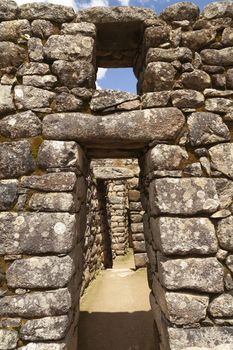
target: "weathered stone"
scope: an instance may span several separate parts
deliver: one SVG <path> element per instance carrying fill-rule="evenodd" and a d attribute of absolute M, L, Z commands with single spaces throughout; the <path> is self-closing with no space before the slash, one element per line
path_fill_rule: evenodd
<path fill-rule="evenodd" d="M 137 253 L 135 254 L 134 255 L 134 260 L 136 268 L 142 268 L 147 266 L 148 261 L 147 254 L 145 253 Z"/>
<path fill-rule="evenodd" d="M 51 75 L 38 76 L 36 75 L 28 75 L 23 77 L 23 85 L 34 86 L 34 87 L 43 88 L 47 89 L 52 88 L 56 85 L 57 81 L 57 79 L 55 76 Z"/>
<path fill-rule="evenodd" d="M 166 255 L 173 255 L 199 254 L 203 255 L 217 253 L 218 245 L 214 226 L 208 218 L 183 218 L 161 217 L 156 219 L 151 218 L 151 228 L 155 245 Z"/>
<path fill-rule="evenodd" d="M 75 14 L 74 10 L 70 7 L 59 5 L 48 3 L 27 3 L 29 4 L 25 4 L 20 7 L 20 16 L 21 18 L 25 18 L 29 20 L 40 19 L 51 20 L 59 23 L 68 22 L 74 19 L 75 15 Z"/>
<path fill-rule="evenodd" d="M 204 29 L 192 31 L 183 32 L 182 35 L 182 45 L 191 49 L 195 51 L 198 51 L 209 45 L 214 42 L 217 34 L 216 30 L 215 30 L 211 28 L 209 29 Z"/>
<path fill-rule="evenodd" d="M 50 70 L 49 65 L 44 63 L 31 62 L 29 63 L 25 63 L 21 65 L 17 71 L 17 76 L 21 76 L 32 75 L 45 75 L 50 73 Z"/>
<path fill-rule="evenodd" d="M 217 234 L 220 246 L 222 246 L 220 247 L 229 251 L 233 251 L 233 234 L 232 230 L 233 224 L 233 216 L 229 216 L 229 217 L 224 218 L 218 222 L 217 230 Z"/>
<path fill-rule="evenodd" d="M 194 162 L 194 163 L 186 165 L 184 169 L 183 170 L 183 174 L 195 177 L 198 177 L 203 175 L 202 168 L 200 162 Z"/>
<path fill-rule="evenodd" d="M 82 170 L 83 152 L 80 146 L 76 142 L 70 141 L 52 141 L 44 140 L 39 149 L 38 158 L 38 162 L 39 166 L 45 169 L 50 168 L 60 168 L 73 167 L 77 167 Z"/>
<path fill-rule="evenodd" d="M 18 8 L 16 2 L 12 0 L 1 0 L 0 7 L 0 21 L 4 21 L 11 20 L 15 18 L 16 18 Z"/>
<path fill-rule="evenodd" d="M 228 268 L 232 273 L 233 271 L 233 255 L 229 255 L 226 260 L 226 264 Z"/>
<path fill-rule="evenodd" d="M 187 90 L 178 90 L 171 93 L 172 105 L 178 108 L 196 108 L 200 107 L 204 105 L 204 98 L 203 94 L 197 91 L 193 90 Z"/>
<path fill-rule="evenodd" d="M 230 132 L 227 126 L 223 122 L 221 117 L 215 114 L 206 112 L 198 112 L 192 114 L 188 119 L 188 125 L 190 141 L 193 146 L 197 146 L 214 143 L 226 141 L 230 141 Z"/>
<path fill-rule="evenodd" d="M 163 62 L 152 62 L 147 65 L 147 66 L 144 73 L 143 82 L 142 86 L 143 92 L 149 92 L 165 90 L 171 90 L 173 87 L 175 77 L 176 73 L 176 69 L 173 67 L 171 63 Z"/>
<path fill-rule="evenodd" d="M 56 34 L 56 29 L 53 24 L 49 21 L 41 19 L 37 19 L 39 20 L 34 20 L 31 25 L 31 27 L 33 35 L 42 39 L 45 39 L 54 34 Z"/>
<path fill-rule="evenodd" d="M 13 115 L 8 116 L 0 120 L 0 135 L 6 137 L 10 137 L 11 139 L 18 138 L 22 138 L 33 137 L 41 134 L 41 122 L 39 118 L 32 112 L 31 111 L 27 111 L 27 112 L 20 113 Z"/>
<path fill-rule="evenodd" d="M 209 309 L 211 316 L 216 317 L 232 317 L 233 315 L 233 296 L 230 294 L 222 294 L 214 299 L 210 304 Z"/>
<path fill-rule="evenodd" d="M 73 212 L 77 211 L 78 207 L 73 195 L 70 193 L 59 193 L 53 192 L 55 193 L 34 193 L 31 198 L 29 202 L 29 207 L 31 210 L 38 211 L 42 211 L 61 212 L 65 211 L 66 212 Z"/>
<path fill-rule="evenodd" d="M 51 342 L 53 343 L 48 342 L 44 343 L 40 343 L 36 342 L 37 343 L 28 343 L 28 344 L 24 346 L 19 348 L 19 350 L 66 350 L 66 344 L 62 342 L 63 343 L 57 343 Z M 224 349 L 227 350 L 229 349 Z M 218 350 L 217 348 L 216 350 Z"/>
<path fill-rule="evenodd" d="M 109 144 L 118 142 L 121 146 L 126 143 L 131 143 L 135 141 L 139 143 L 146 143 L 154 139 L 161 140 L 170 140 L 175 138 L 180 131 L 184 124 L 184 116 L 180 111 L 174 108 L 143 110 L 118 113 L 106 116 L 94 116 L 89 114 L 73 113 L 55 114 L 46 116 L 43 121 L 44 123 L 43 128 L 44 136 L 48 138 L 66 140 L 72 139 L 81 142 L 88 142 L 88 145 L 99 142 Z M 143 122 L 144 127 L 140 128 Z"/>
<path fill-rule="evenodd" d="M 6 275 L 7 281 L 7 285 L 12 288 L 25 288 L 29 289 L 38 288 L 42 289 L 51 288 L 60 288 L 65 287 L 70 280 L 74 272 L 74 263 L 73 259 L 69 256 L 60 257 L 54 256 L 45 256 L 41 257 L 33 257 L 26 259 L 15 260 L 10 266 L 8 270 Z M 60 226 L 59 229 L 60 232 Z"/>
<path fill-rule="evenodd" d="M 0 210 L 6 210 L 13 209 L 11 208 L 15 205 L 18 198 L 18 181 L 16 180 L 1 180 L 0 183 Z"/>
<path fill-rule="evenodd" d="M 159 47 L 159 46 L 169 42 L 170 36 L 170 28 L 165 24 L 162 26 L 154 26 L 146 28 L 144 34 L 144 46 L 147 48 Z"/>
<path fill-rule="evenodd" d="M 69 62 L 62 60 L 58 60 L 60 61 L 55 61 L 52 66 L 52 70 L 54 74 L 56 74 L 59 78 L 60 82 L 65 86 L 70 87 L 68 88 L 83 87 L 89 88 L 94 87 L 95 75 L 93 65 L 88 62 L 84 61 L 81 61 Z"/>
<path fill-rule="evenodd" d="M 223 91 L 226 87 L 226 76 L 223 74 L 215 74 L 213 75 L 212 75 L 211 79 L 212 83 L 212 87 L 216 89 L 223 89 Z"/>
<path fill-rule="evenodd" d="M 85 22 L 80 22 L 82 23 L 63 23 L 62 25 L 61 34 L 70 35 L 82 34 L 82 35 L 86 36 L 90 36 L 94 38 L 96 35 L 96 28 L 94 24 Z"/>
<path fill-rule="evenodd" d="M 56 111 L 59 112 L 78 111 L 82 109 L 83 107 L 83 102 L 81 99 L 77 98 L 73 95 L 72 94 L 63 92 L 63 93 L 56 95 L 55 101 L 56 105 Z"/>
<path fill-rule="evenodd" d="M 223 283 L 223 273 L 224 275 L 223 267 L 219 261 L 215 258 L 197 258 L 175 259 L 167 259 L 161 255 L 158 259 L 159 277 L 161 284 L 166 288 L 170 290 L 188 289 L 192 289 L 196 291 L 206 292 L 211 293 L 218 293 L 223 292 L 224 288 Z"/>
<path fill-rule="evenodd" d="M 157 213 L 166 213 L 173 214 L 190 215 L 200 213 L 213 213 L 218 209 L 219 203 L 218 197 L 215 186 L 215 182 L 211 179 L 207 178 L 185 178 L 181 179 L 165 178 L 163 179 L 158 179 L 153 181 L 150 186 L 150 196 L 151 210 Z"/>
<path fill-rule="evenodd" d="M 211 81 L 210 76 L 206 73 L 200 70 L 196 70 L 198 69 L 195 70 L 191 72 L 183 73 L 180 78 L 180 82 L 182 83 L 183 87 L 187 89 L 191 89 L 195 90 L 202 91 L 207 88 L 211 86 Z"/>
<path fill-rule="evenodd" d="M 212 98 L 206 99 L 205 104 L 206 111 L 207 110 L 211 112 L 221 113 L 225 113 L 229 112 L 230 109 L 233 109 L 233 101 L 230 99 L 223 98 L 219 97 L 215 98 Z"/>
<path fill-rule="evenodd" d="M 77 180 L 75 173 L 69 172 L 60 172 L 58 173 L 54 173 L 44 174 L 40 176 L 33 175 L 31 176 L 25 176 L 21 178 L 21 186 L 24 187 L 34 189 L 41 191 L 46 191 L 51 192 L 49 191 L 59 192 L 72 191 L 75 187 Z"/>
<path fill-rule="evenodd" d="M 201 56 L 201 57 L 204 63 L 211 65 L 226 66 L 231 66 L 232 64 L 233 47 L 228 47 L 230 48 L 219 49 L 221 50 L 211 49 L 206 49 L 200 52 Z"/>
<path fill-rule="evenodd" d="M 206 5 L 203 12 L 203 16 L 208 19 L 211 19 L 221 17 L 225 15 L 227 10 L 228 4 L 227 2 L 213 2 L 215 3 L 210 3 Z"/>
<path fill-rule="evenodd" d="M 141 252 L 145 252 L 146 250 L 145 246 L 145 242 L 139 241 L 133 241 L 133 249 L 136 253 Z"/>
<path fill-rule="evenodd" d="M 178 21 L 188 20 L 189 21 L 195 21 L 199 15 L 200 10 L 199 9 L 196 5 L 190 2 L 178 2 L 167 7 L 160 15 L 161 18 L 167 22 Z"/>
<path fill-rule="evenodd" d="M 155 277 L 152 288 L 157 301 L 168 320 L 174 324 L 178 325 L 182 325 L 191 324 L 198 322 L 206 317 L 206 313 L 209 301 L 209 299 L 207 296 L 195 295 L 184 293 L 166 292 L 159 284 Z"/>
<path fill-rule="evenodd" d="M 204 92 L 203 91 L 205 97 L 229 97 L 233 96 L 233 90 L 220 90 L 214 89 L 208 88 L 210 89 L 205 89 Z"/>
<path fill-rule="evenodd" d="M 223 143 L 225 144 L 221 144 L 211 147 L 209 151 L 211 159 L 211 166 L 216 170 L 226 175 L 231 178 L 233 178 L 233 144 L 229 143 Z"/>
<path fill-rule="evenodd" d="M 84 59 L 89 62 L 91 62 L 93 58 L 93 52 L 94 42 L 93 38 L 86 36 L 86 37 L 77 34 L 77 35 L 51 35 L 44 46 L 44 54 L 48 59 L 59 60 L 75 61 L 79 59 Z"/>
<path fill-rule="evenodd" d="M 5 142 L 0 144 L 0 179 L 7 178 L 12 178 L 21 176 L 33 171 L 35 167 L 34 161 L 32 155 L 30 143 L 25 140 L 24 141 L 10 142 Z"/>
<path fill-rule="evenodd" d="M 140 99 L 136 100 L 124 102 L 120 104 L 115 107 L 116 111 L 127 111 L 140 109 L 141 105 L 139 100 Z M 108 109 L 104 110 L 107 111 L 107 110 Z M 112 113 L 111 111 L 110 113 Z"/>
<path fill-rule="evenodd" d="M 158 61 L 167 62 L 172 62 L 178 60 L 181 62 L 191 62 L 192 60 L 192 52 L 190 49 L 183 47 L 180 47 L 176 48 L 167 49 L 157 48 L 150 48 L 148 51 L 146 59 L 146 63 L 154 62 Z"/>
<path fill-rule="evenodd" d="M 133 178 L 134 176 L 134 172 L 131 170 L 125 167 L 95 167 L 93 170 L 94 176 L 98 179 L 108 179 Z"/>
<path fill-rule="evenodd" d="M 28 320 L 22 327 L 20 331 L 20 337 L 25 340 L 35 341 L 46 340 L 59 340 L 65 337 L 69 324 L 69 320 L 68 316 L 57 316 L 55 317 L 47 317 L 39 319 L 32 320 Z"/>
<path fill-rule="evenodd" d="M 217 192 L 219 197 L 220 205 L 220 209 L 226 209 L 230 207 L 233 202 L 233 182 L 229 180 L 222 178 L 217 178 L 219 179 L 215 179 L 215 181 Z"/>
<path fill-rule="evenodd" d="M 91 110 L 96 111 L 100 111 L 105 109 L 109 107 L 112 107 L 127 101 L 131 101 L 137 99 L 138 97 L 139 96 L 135 95 L 122 91 L 112 90 L 98 90 L 94 92 L 94 93 L 91 100 L 90 105 Z"/>
<path fill-rule="evenodd" d="M 233 46 L 233 29 L 229 27 L 228 27 L 226 28 L 225 28 L 222 34 L 222 38 L 221 41 L 224 46 Z"/>
<path fill-rule="evenodd" d="M 75 215 L 73 215 L 66 213 L 30 213 L 0 213 L 1 238 L 0 239 L 1 243 L 0 254 L 21 254 L 56 253 L 66 253 L 72 250 L 75 243 L 76 235 L 75 225 L 76 221 Z"/>
<path fill-rule="evenodd" d="M 17 43 L 25 42 L 26 37 L 31 35 L 31 30 L 30 23 L 26 20 L 14 20 L 12 21 L 5 21 L 0 23 L 0 41 L 13 41 Z"/>
<path fill-rule="evenodd" d="M 232 335 L 233 327 L 212 327 L 192 328 L 188 328 L 184 329 L 180 328 L 173 328 L 169 327 L 168 330 L 170 344 L 171 350 L 230 350 L 233 345 L 233 337 Z M 181 338 L 182 340 L 182 346 L 181 343 Z"/>
<path fill-rule="evenodd" d="M 0 42 L 0 67 L 3 68 L 11 66 L 17 67 L 21 65 L 24 61 L 26 57 L 26 53 L 24 49 L 18 45 L 15 44 L 11 42 L 9 42 L 3 41 L 5 42 Z"/>
<path fill-rule="evenodd" d="M 0 115 L 2 114 L 6 114 L 15 110 L 15 107 L 13 101 L 13 97 L 11 93 L 11 86 L 0 85 Z"/>
<path fill-rule="evenodd" d="M 226 74 L 226 84 L 228 89 L 233 89 L 233 69 L 229 69 Z"/>
<path fill-rule="evenodd" d="M 19 338 L 18 336 L 18 332 L 14 330 L 2 329 L 0 329 L 0 349 L 3 350 L 9 350 L 14 349 L 17 347 L 17 343 Z M 1 11 L 1 6 L 0 9 Z"/>
<path fill-rule="evenodd" d="M 171 92 L 169 91 L 163 91 L 159 92 L 150 92 L 142 95 L 141 99 L 142 101 L 142 108 L 162 107 L 166 107 L 167 106 L 170 99 Z"/>
<path fill-rule="evenodd" d="M 50 316 L 57 316 L 62 315 L 67 313 L 71 307 L 71 296 L 67 288 L 44 292 L 27 293 L 23 295 L 6 296 L 0 299 L 0 315 L 3 316 L 13 317 L 17 316 L 29 318 L 41 317 Z"/>
<path fill-rule="evenodd" d="M 55 93 L 45 90 L 30 86 L 18 85 L 17 85 L 14 90 L 15 96 L 15 102 L 18 109 L 22 110 L 35 109 L 40 108 L 49 107 L 52 100 L 55 96 Z"/>

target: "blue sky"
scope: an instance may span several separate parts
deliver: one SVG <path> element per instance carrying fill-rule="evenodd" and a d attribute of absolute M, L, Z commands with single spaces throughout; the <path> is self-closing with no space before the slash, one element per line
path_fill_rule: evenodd
<path fill-rule="evenodd" d="M 97 6 L 134 6 L 150 8 L 154 10 L 158 14 L 166 7 L 179 1 L 175 0 L 14 0 L 20 5 L 25 3 L 36 2 L 46 2 L 65 5 L 74 7 L 75 10 Z M 132 69 L 103 69 L 99 69 L 97 79 L 98 77 L 97 84 L 98 88 L 107 89 L 115 89 L 132 92 L 136 93 L 136 84 L 137 82 Z M 199 6 L 201 10 L 209 3 L 217 0 L 193 0 L 192 2 Z"/>

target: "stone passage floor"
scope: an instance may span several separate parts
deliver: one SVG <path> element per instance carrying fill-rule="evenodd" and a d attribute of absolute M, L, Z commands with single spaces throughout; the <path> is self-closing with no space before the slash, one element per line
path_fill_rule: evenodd
<path fill-rule="evenodd" d="M 127 266 L 132 263 L 131 259 L 124 261 L 124 265 L 119 259 L 114 265 L 114 269 L 103 270 L 97 278 L 87 290 L 81 301 L 81 306 L 79 334 L 79 345 L 78 350 L 155 350 L 155 342 L 153 334 L 153 320 L 149 303 L 149 289 L 147 285 L 146 269 L 142 269 L 134 271 Z"/>

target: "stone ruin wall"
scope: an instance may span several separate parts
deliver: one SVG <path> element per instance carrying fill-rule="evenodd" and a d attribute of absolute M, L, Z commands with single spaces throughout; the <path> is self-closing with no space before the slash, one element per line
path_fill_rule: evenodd
<path fill-rule="evenodd" d="M 144 211 L 144 232 L 149 263 L 149 282 L 152 289 L 150 300 L 159 335 L 161 350 L 216 349 L 230 350 L 233 345 L 233 286 L 232 187 L 233 169 L 232 127 L 233 65 L 233 3 L 229 2 L 208 5 L 202 15 L 196 6 L 189 3 L 178 3 L 169 7 L 158 17 L 151 10 L 132 8 L 97 8 L 81 11 L 76 14 L 69 8 L 41 3 L 18 6 L 12 1 L 0 0 L 0 7 L 0 137 L 0 256 L 1 284 L 0 295 L 0 345 L 1 350 L 15 349 L 28 350 L 52 350 L 77 349 L 77 336 L 79 301 L 83 272 L 86 223 L 85 216 L 88 184 L 89 162 L 92 158 L 139 157 L 141 198 Z M 110 91 L 95 92 L 96 66 L 108 67 L 133 66 L 137 77 L 140 96 Z"/>

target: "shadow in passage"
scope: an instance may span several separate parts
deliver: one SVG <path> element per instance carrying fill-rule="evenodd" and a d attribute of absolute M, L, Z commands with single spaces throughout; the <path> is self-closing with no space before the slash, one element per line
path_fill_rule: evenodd
<path fill-rule="evenodd" d="M 78 350 L 157 350 L 156 343 L 158 344 L 158 340 L 155 339 L 152 312 L 150 311 L 139 311 L 131 313 L 123 312 L 116 313 L 96 312 L 91 313 L 85 311 L 80 312 L 78 342 L 79 341 Z"/>

